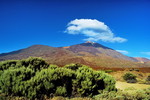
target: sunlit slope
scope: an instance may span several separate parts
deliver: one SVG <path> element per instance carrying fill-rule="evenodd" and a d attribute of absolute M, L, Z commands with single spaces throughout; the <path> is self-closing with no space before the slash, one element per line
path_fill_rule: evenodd
<path fill-rule="evenodd" d="M 64 47 L 53 47 L 42 45 L 34 45 L 27 48 L 16 51 L 12 51 L 14 52 L 0 54 L 0 61 L 6 60 L 17 59 L 23 59 L 27 58 L 31 56 L 36 57 L 40 57 L 44 58 L 47 62 L 51 64 L 55 64 L 61 66 L 72 63 L 78 63 L 87 65 L 97 69 L 106 67 L 109 68 L 123 68 L 142 67 L 149 67 L 150 65 L 138 62 L 137 61 L 137 60 L 131 57 L 126 56 L 110 48 L 104 46 L 100 44 L 91 42 L 87 42 L 85 43 L 80 44 Z"/>

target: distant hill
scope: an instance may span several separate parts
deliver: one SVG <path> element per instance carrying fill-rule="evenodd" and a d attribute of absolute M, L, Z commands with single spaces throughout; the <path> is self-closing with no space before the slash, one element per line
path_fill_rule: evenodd
<path fill-rule="evenodd" d="M 140 61 L 136 59 L 131 57 L 126 56 L 108 47 L 106 47 L 98 43 L 96 43 L 88 41 L 88 42 L 83 43 L 65 47 L 53 47 L 42 45 L 34 45 L 27 48 L 16 51 L 12 51 L 14 52 L 0 54 L 0 61 L 6 60 L 17 59 L 23 59 L 27 58 L 31 56 L 36 57 L 41 57 L 45 59 L 48 63 L 52 64 L 56 64 L 60 66 L 63 66 L 67 64 L 74 63 L 78 63 L 88 65 L 96 69 L 101 68 L 109 67 L 112 68 L 120 68 L 125 67 L 123 68 L 138 67 L 149 67 L 144 64 L 140 63 L 137 62 Z"/>
<path fill-rule="evenodd" d="M 137 61 L 142 63 L 150 61 L 150 59 L 141 57 L 132 57 L 137 60 L 139 60 Z"/>

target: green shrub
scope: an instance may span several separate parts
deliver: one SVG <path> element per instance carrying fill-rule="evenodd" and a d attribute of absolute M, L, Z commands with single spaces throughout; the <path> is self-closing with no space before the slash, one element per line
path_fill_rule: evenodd
<path fill-rule="evenodd" d="M 136 83 L 137 82 L 136 77 L 134 74 L 130 73 L 126 73 L 123 77 L 123 79 L 127 81 L 129 83 Z"/>
<path fill-rule="evenodd" d="M 31 79 L 31 76 L 32 78 L 35 74 L 34 71 L 31 70 L 31 69 L 23 67 L 16 69 L 10 69 L 6 70 L 1 74 L 0 79 L 0 88 L 2 92 L 7 94 L 9 95 L 11 94 L 20 96 L 24 95 L 25 91 L 25 88 L 23 88 L 27 85 L 25 83 L 26 81 Z"/>
<path fill-rule="evenodd" d="M 0 62 L 0 69 L 1 71 L 6 70 L 12 67 L 13 68 L 27 67 L 33 69 L 35 71 L 40 70 L 44 68 L 47 68 L 49 65 L 45 62 L 46 61 L 41 58 L 37 57 L 29 57 L 29 58 L 21 60 L 12 60 L 4 61 Z"/>
<path fill-rule="evenodd" d="M 67 64 L 69 65 L 65 65 L 64 67 L 75 71 L 79 68 L 83 66 L 80 64 Z"/>
<path fill-rule="evenodd" d="M 126 92 L 122 92 L 121 95 L 123 95 L 125 98 L 125 100 L 150 100 L 150 95 L 149 97 L 150 93 L 150 89 L 146 89 L 142 90 L 137 90 L 131 93 L 130 91 L 130 93 Z"/>
<path fill-rule="evenodd" d="M 39 98 L 43 96 L 44 95 L 50 96 L 50 94 L 53 95 L 65 96 L 69 96 L 71 95 L 72 85 L 72 78 L 73 72 L 69 69 L 62 68 L 58 68 L 54 69 L 48 68 L 49 69 L 44 69 L 39 72 L 37 72 L 35 77 L 33 77 L 30 81 L 29 79 L 28 84 L 26 88 L 27 92 L 28 95 L 25 95 L 29 98 Z M 61 92 L 59 88 L 60 88 L 64 91 Z"/>
<path fill-rule="evenodd" d="M 124 100 L 125 97 L 123 95 L 122 96 L 120 92 L 112 91 L 101 91 L 100 94 L 93 97 L 94 100 Z"/>
<path fill-rule="evenodd" d="M 51 65 L 53 64 L 49 65 L 49 68 L 54 69 L 58 68 L 58 66 L 56 65 Z"/>
<path fill-rule="evenodd" d="M 103 72 L 99 71 L 95 71 L 90 68 L 87 66 L 83 66 L 81 67 L 77 70 L 76 71 L 75 76 L 76 74 L 76 78 L 73 80 L 74 92 L 76 92 L 77 92 L 78 95 L 83 96 L 91 96 L 99 94 L 99 90 L 104 90 L 111 91 L 115 90 L 115 82 L 114 78 L 107 74 Z M 76 94 L 76 93 L 73 93 L 75 94 Z"/>
<path fill-rule="evenodd" d="M 40 70 L 46 68 L 48 68 L 49 64 L 48 66 L 48 62 L 47 64 L 46 61 L 39 57 L 29 57 L 29 58 L 18 61 L 17 66 L 22 67 L 23 66 L 33 69 L 35 71 Z"/>
<path fill-rule="evenodd" d="M 67 91 L 65 87 L 60 86 L 59 85 L 56 89 L 55 95 L 58 96 L 66 96 L 67 95 Z"/>
<path fill-rule="evenodd" d="M 121 90 L 115 91 L 109 91 L 111 92 L 107 91 L 100 91 L 100 94 L 94 96 L 93 99 L 96 100 L 150 100 L 150 95 L 149 97 L 150 93 L 150 88 L 142 90 L 137 90 L 132 92 L 120 91 Z"/>
<path fill-rule="evenodd" d="M 95 71 L 93 70 L 89 67 L 84 65 L 78 64 L 74 64 L 66 65 L 66 66 L 62 68 L 55 65 L 48 65 L 43 59 L 30 57 L 31 58 L 21 60 L 9 61 L 2 62 L 0 63 L 1 67 L 0 74 L 0 92 L 9 95 L 23 97 L 21 96 L 26 97 L 30 99 L 44 99 L 45 97 L 62 96 L 72 97 L 77 96 L 89 96 L 91 97 L 100 93 L 98 92 L 101 90 L 111 91 L 116 90 L 115 85 L 115 81 L 113 77 L 101 71 Z"/>
<path fill-rule="evenodd" d="M 18 61 L 19 60 L 6 60 L 8 61 L 4 61 L 0 62 L 0 70 L 2 71 L 7 69 L 11 67 L 15 67 Z"/>

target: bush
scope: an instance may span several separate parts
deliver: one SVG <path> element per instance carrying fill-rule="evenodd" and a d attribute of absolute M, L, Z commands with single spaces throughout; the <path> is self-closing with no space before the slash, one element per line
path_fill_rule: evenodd
<path fill-rule="evenodd" d="M 28 68 L 26 67 L 33 69 L 35 71 L 40 70 L 44 68 L 47 68 L 49 66 L 48 63 L 44 62 L 46 61 L 41 58 L 37 57 L 29 57 L 29 58 L 21 60 L 12 60 L 4 61 L 0 62 L 0 69 L 1 71 L 6 70 L 10 68 L 16 68 L 25 67 Z"/>
<path fill-rule="evenodd" d="M 4 61 L 0 62 L 0 70 L 2 71 L 7 69 L 11 67 L 15 67 L 18 61 L 19 60 L 7 60 L 9 61 Z"/>
<path fill-rule="evenodd" d="M 64 67 L 75 71 L 81 67 L 83 66 L 80 64 L 67 64 L 69 65 L 65 65 Z"/>
<path fill-rule="evenodd" d="M 99 94 L 99 90 L 104 90 L 111 91 L 115 90 L 115 82 L 114 78 L 107 74 L 103 72 L 99 71 L 95 71 L 90 68 L 87 66 L 83 66 L 81 67 L 77 70 L 76 71 L 75 76 L 76 74 L 76 78 L 73 80 L 74 90 L 74 94 L 77 94 L 75 93 L 76 91 L 78 95 L 81 96 L 91 96 Z"/>
<path fill-rule="evenodd" d="M 94 100 L 124 100 L 125 97 L 120 94 L 122 93 L 114 91 L 107 92 L 109 91 L 101 91 L 100 94 L 93 97 Z"/>
<path fill-rule="evenodd" d="M 0 90 L 1 92 L 6 94 L 9 95 L 24 96 L 28 95 L 26 94 L 27 89 L 24 87 L 27 87 L 28 84 L 27 83 L 30 79 L 36 75 L 36 71 L 37 72 L 43 69 L 48 67 L 49 66 L 44 60 L 40 58 L 36 58 L 30 57 L 31 58 L 20 60 L 12 60 L 4 61 L 0 62 Z"/>
<path fill-rule="evenodd" d="M 39 57 L 29 57 L 29 58 L 18 61 L 17 65 L 18 64 L 17 66 L 22 67 L 23 66 L 33 69 L 34 71 L 41 70 L 45 68 L 48 68 L 49 64 L 48 66 L 48 62 L 47 64 L 46 61 Z"/>
<path fill-rule="evenodd" d="M 125 100 L 150 100 L 150 95 L 149 97 L 150 93 L 150 88 L 142 90 L 137 90 L 131 93 L 125 92 L 121 92 L 121 96 L 122 94 L 125 98 Z"/>
<path fill-rule="evenodd" d="M 56 95 L 61 96 L 69 96 L 71 95 L 72 79 L 71 81 L 73 73 L 71 70 L 62 68 L 58 68 L 54 69 L 48 68 L 49 69 L 44 69 L 39 72 L 37 72 L 35 77 L 33 77 L 30 81 L 29 79 L 28 84 L 26 88 L 27 92 L 27 95 L 25 95 L 29 98 L 39 98 L 45 95 L 50 96 L 50 95 L 55 96 L 53 95 L 58 96 Z M 59 91 L 61 90 L 58 88 L 60 88 L 64 91 Z"/>
<path fill-rule="evenodd" d="M 116 91 L 112 91 L 108 92 L 109 91 L 101 91 L 100 94 L 97 95 L 92 98 L 95 100 L 150 100 L 150 95 L 149 97 L 150 93 L 150 88 L 142 90 L 136 90 L 132 92 L 120 91 L 121 90 Z"/>
<path fill-rule="evenodd" d="M 62 68 L 55 65 L 48 65 L 43 59 L 30 57 L 31 58 L 21 60 L 9 61 L 1 62 L 0 64 L 1 68 L 0 73 L 0 91 L 8 95 L 23 97 L 26 97 L 30 99 L 44 99 L 45 97 L 62 96 L 66 97 L 83 96 L 89 96 L 91 97 L 100 93 L 98 92 L 101 90 L 111 91 L 116 90 L 115 85 L 115 81 L 113 77 L 101 71 L 95 71 L 90 68 L 87 66 L 79 64 L 75 64 L 67 65 L 66 66 Z"/>
<path fill-rule="evenodd" d="M 16 69 L 10 69 L 6 70 L 1 74 L 0 79 L 0 88 L 2 92 L 8 95 L 15 95 L 20 96 L 24 95 L 25 91 L 25 88 L 23 88 L 27 85 L 25 83 L 26 81 L 31 79 L 31 76 L 32 78 L 35 74 L 31 69 L 23 67 Z"/>
<path fill-rule="evenodd" d="M 51 69 L 55 69 L 59 67 L 56 65 L 49 65 L 50 70 Z"/>
<path fill-rule="evenodd" d="M 126 83 L 136 83 L 138 81 L 135 79 L 131 79 L 126 81 L 128 82 Z"/>
<path fill-rule="evenodd" d="M 150 84 L 150 75 L 148 75 L 148 77 L 146 79 L 146 84 Z"/>
<path fill-rule="evenodd" d="M 136 77 L 134 74 L 130 73 L 126 73 L 123 77 L 123 79 L 127 81 L 129 83 L 136 83 L 137 82 Z"/>

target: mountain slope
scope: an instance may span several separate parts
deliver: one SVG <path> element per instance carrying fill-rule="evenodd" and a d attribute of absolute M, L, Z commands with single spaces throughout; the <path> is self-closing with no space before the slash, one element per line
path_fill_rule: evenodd
<path fill-rule="evenodd" d="M 64 49 L 52 47 L 43 45 L 34 45 L 32 46 L 31 46 L 27 48 L 16 51 L 12 51 L 14 52 L 0 54 L 0 58 L 1 62 L 2 60 L 17 59 L 22 59 L 27 58 L 31 56 L 36 57 L 41 57 L 45 58 L 52 57 L 62 56 L 66 55 L 66 54 L 71 56 L 72 55 L 73 55 L 71 52 L 67 51 Z"/>
<path fill-rule="evenodd" d="M 125 67 L 123 68 L 138 67 L 145 67 L 145 65 L 140 63 L 137 63 L 135 59 L 124 55 L 110 48 L 104 46 L 100 44 L 91 42 L 85 42 L 87 43 L 83 43 L 66 47 L 53 47 L 42 45 L 34 45 L 30 47 L 16 51 L 12 51 L 14 52 L 0 54 L 0 61 L 6 60 L 17 59 L 23 59 L 27 58 L 31 56 L 36 57 L 40 57 L 44 58 L 47 62 L 51 64 L 55 64 L 61 66 L 72 63 L 78 63 L 87 65 L 92 67 L 96 69 L 108 67 L 111 68 L 120 68 Z"/>
<path fill-rule="evenodd" d="M 110 48 L 109 48 L 97 43 L 91 42 L 87 41 L 89 42 L 84 43 L 71 46 L 67 48 L 66 49 L 73 52 L 78 54 L 79 55 L 84 52 L 86 52 L 92 55 L 97 56 L 101 56 L 101 54 L 115 58 L 127 60 L 132 61 L 138 61 L 136 59 L 126 56 Z"/>
<path fill-rule="evenodd" d="M 58 48 L 42 45 L 35 45 L 31 46 L 27 48 L 15 51 L 8 53 L 6 53 L 0 54 L 0 61 L 8 60 L 17 59 L 24 59 L 30 57 L 30 56 L 35 57 L 40 57 L 44 58 L 47 62 L 51 64 L 55 64 L 61 66 L 63 66 L 67 64 L 74 63 L 81 63 L 87 65 L 88 65 L 86 61 L 83 61 L 85 60 L 81 57 L 77 57 L 75 53 L 72 52 L 62 48 Z"/>
<path fill-rule="evenodd" d="M 137 60 L 139 60 L 137 61 L 142 63 L 150 61 L 150 59 L 145 58 L 141 57 L 132 57 Z"/>

